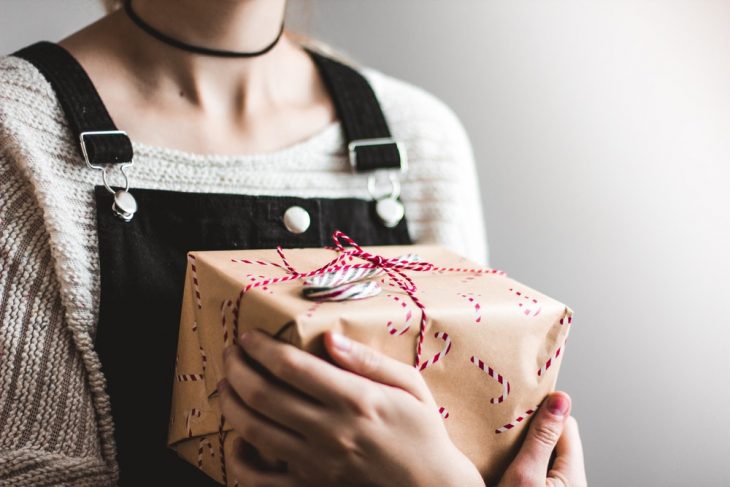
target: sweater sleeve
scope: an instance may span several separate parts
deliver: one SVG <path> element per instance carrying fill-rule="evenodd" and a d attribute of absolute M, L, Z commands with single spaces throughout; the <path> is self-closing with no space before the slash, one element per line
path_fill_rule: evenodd
<path fill-rule="evenodd" d="M 9 150 L 0 140 L 0 393 L 0 485 L 74 485 L 85 486 L 110 485 L 113 481 L 108 467 L 101 457 L 96 431 L 91 396 L 76 392 L 84 390 L 85 373 L 67 328 L 50 250 L 50 244 L 43 217 L 33 194 L 31 185 L 10 161 Z"/>
<path fill-rule="evenodd" d="M 479 180 L 472 145 L 463 125 L 454 112 L 448 109 L 447 121 L 445 125 L 449 132 L 446 136 L 451 141 L 446 146 L 451 148 L 446 154 L 447 163 L 459 168 L 456 176 L 458 190 L 454 195 L 457 210 L 454 215 L 457 224 L 464 255 L 482 265 L 489 265 L 489 250 L 481 198 Z"/>
<path fill-rule="evenodd" d="M 427 178 L 429 182 L 424 193 L 418 195 L 417 200 L 421 202 L 414 213 L 416 222 L 420 228 L 420 242 L 441 244 L 481 265 L 489 265 L 489 254 L 476 165 L 472 147 L 469 137 L 461 121 L 453 110 L 442 101 L 429 93 L 421 91 L 418 109 L 413 111 L 409 125 L 413 127 L 411 141 L 417 160 L 412 171 L 416 179 Z"/>

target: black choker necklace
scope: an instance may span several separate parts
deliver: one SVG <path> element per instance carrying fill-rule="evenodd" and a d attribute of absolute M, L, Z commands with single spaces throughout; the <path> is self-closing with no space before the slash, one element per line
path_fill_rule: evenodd
<path fill-rule="evenodd" d="M 277 44 L 283 33 L 284 29 L 284 23 L 283 21 L 280 29 L 275 39 L 268 45 L 262 49 L 257 51 L 233 51 L 213 49 L 192 45 L 171 37 L 155 29 L 140 18 L 132 8 L 131 4 L 131 0 L 124 0 L 124 9 L 129 18 L 139 27 L 150 35 L 165 43 L 174 47 L 199 54 L 222 57 L 253 57 L 265 54 Z"/>

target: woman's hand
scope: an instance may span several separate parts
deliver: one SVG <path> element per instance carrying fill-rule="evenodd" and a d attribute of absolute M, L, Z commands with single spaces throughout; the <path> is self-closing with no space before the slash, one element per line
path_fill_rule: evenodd
<path fill-rule="evenodd" d="M 571 404 L 570 397 L 562 392 L 555 392 L 548 396 L 531 421 L 525 441 L 517 456 L 508 468 L 499 484 L 500 487 L 583 487 L 587 485 L 581 441 L 576 420 L 569 415 Z M 554 451 L 555 457 L 551 465 L 550 461 Z"/>
<path fill-rule="evenodd" d="M 241 335 L 241 348 L 232 345 L 225 352 L 225 379 L 219 383 L 222 409 L 227 420 L 240 436 L 236 443 L 237 454 L 232 463 L 232 476 L 247 480 L 245 485 L 275 487 L 312 486 L 453 486 L 458 487 L 485 486 L 475 467 L 454 445 L 449 438 L 436 404 L 422 377 L 416 369 L 338 334 L 325 333 L 325 347 L 338 366 L 254 330 Z M 268 457 L 286 462 L 286 471 L 267 471 L 247 462 L 242 453 L 246 442 Z M 246 355 L 257 363 L 246 360 Z"/>

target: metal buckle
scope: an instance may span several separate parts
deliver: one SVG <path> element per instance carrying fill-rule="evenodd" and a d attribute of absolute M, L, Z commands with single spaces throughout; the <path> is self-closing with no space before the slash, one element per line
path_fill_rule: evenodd
<path fill-rule="evenodd" d="M 386 137 L 382 138 L 362 139 L 354 140 L 348 143 L 348 149 L 350 165 L 353 172 L 357 172 L 357 154 L 356 150 L 358 147 L 380 145 L 395 144 L 399 155 L 400 165 L 400 169 L 390 169 L 382 168 L 377 170 L 399 171 L 401 173 L 405 173 L 408 168 L 408 163 L 406 151 L 404 145 L 400 142 L 391 137 Z"/>
<path fill-rule="evenodd" d="M 367 186 L 368 192 L 373 200 L 377 200 L 386 197 L 396 199 L 400 196 L 401 188 L 400 181 L 396 174 L 392 172 L 387 174 L 390 187 L 390 191 L 379 195 L 376 189 L 376 179 L 375 174 L 368 176 Z"/>
<path fill-rule="evenodd" d="M 82 154 L 88 167 L 93 169 L 100 170 L 102 174 L 103 183 L 107 190 L 112 194 L 116 193 L 110 186 L 108 183 L 107 176 L 108 166 L 104 166 L 96 164 L 92 164 L 89 159 L 86 144 L 86 137 L 96 135 L 123 135 L 128 137 L 126 132 L 119 130 L 112 130 L 108 131 L 88 131 L 80 133 L 79 137 Z M 124 178 L 125 192 L 129 190 L 129 181 L 125 169 L 133 165 L 133 161 L 128 161 L 130 162 L 119 163 L 120 170 Z"/>
<path fill-rule="evenodd" d="M 86 144 L 86 137 L 96 135 L 122 135 L 128 137 L 128 135 L 125 131 L 117 130 L 110 130 L 108 131 L 86 131 L 80 133 L 79 138 L 81 148 L 83 156 L 88 167 L 95 169 L 103 170 L 105 168 L 103 166 L 92 164 L 89 159 Z M 134 163 L 131 161 L 122 163 L 122 167 L 126 166 L 130 166 Z"/>

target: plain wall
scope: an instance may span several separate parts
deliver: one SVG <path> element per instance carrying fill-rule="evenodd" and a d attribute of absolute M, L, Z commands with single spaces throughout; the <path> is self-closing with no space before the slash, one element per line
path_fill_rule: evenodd
<path fill-rule="evenodd" d="M 478 164 L 492 265 L 572 306 L 576 315 L 559 386 L 571 393 L 585 444 L 588 475 L 593 486 L 730 486 L 730 425 L 725 406 L 730 403 L 730 285 L 730 191 L 730 2 L 723 0 L 560 0 L 542 1 L 450 0 L 315 0 L 304 20 L 298 7 L 292 21 L 365 63 L 424 87 L 446 101 L 461 118 L 471 137 Z M 56 40 L 102 14 L 95 0 L 0 0 L 0 53 L 43 38 Z"/>

